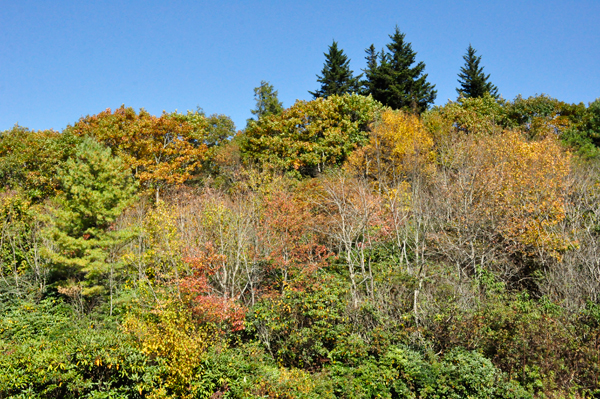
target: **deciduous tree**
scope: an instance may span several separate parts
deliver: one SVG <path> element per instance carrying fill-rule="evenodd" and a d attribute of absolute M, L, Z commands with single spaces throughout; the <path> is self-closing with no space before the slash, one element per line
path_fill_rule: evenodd
<path fill-rule="evenodd" d="M 154 190 L 158 198 L 159 190 L 165 186 L 182 184 L 191 178 L 207 157 L 208 144 L 213 144 L 221 139 L 208 136 L 208 122 L 202 112 L 192 112 L 187 114 L 165 113 L 159 117 L 153 116 L 144 110 L 137 113 L 131 108 L 122 106 L 113 112 L 109 109 L 99 114 L 83 118 L 67 130 L 79 136 L 90 136 L 112 149 L 115 154 L 121 156 L 131 167 L 143 187 Z"/>
<path fill-rule="evenodd" d="M 366 141 L 367 137 L 366 130 L 377 114 L 383 107 L 371 98 L 357 95 L 334 96 L 326 98 L 319 98 L 309 102 L 299 101 L 280 115 L 272 115 L 262 118 L 260 122 L 253 124 L 247 128 L 241 142 L 242 153 L 248 158 L 256 160 L 262 165 L 288 171 L 297 171 L 303 175 L 316 175 L 329 165 L 340 165 L 350 152 Z"/>

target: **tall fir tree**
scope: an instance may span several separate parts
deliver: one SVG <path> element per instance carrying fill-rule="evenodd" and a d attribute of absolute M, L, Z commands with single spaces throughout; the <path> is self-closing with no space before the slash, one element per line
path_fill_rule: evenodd
<path fill-rule="evenodd" d="M 394 109 L 402 109 L 411 111 L 415 113 L 423 113 L 434 101 L 438 92 L 434 90 L 435 86 L 426 81 L 428 74 L 424 74 L 425 64 L 419 61 L 415 66 L 416 52 L 412 50 L 411 43 L 405 41 L 405 36 L 396 26 L 394 34 L 390 36 L 392 42 L 387 45 L 387 50 L 383 50 L 377 54 L 373 45 L 366 49 L 367 68 L 365 72 L 366 78 L 363 84 L 366 94 L 371 94 L 373 98 Z"/>
<path fill-rule="evenodd" d="M 336 40 L 331 44 L 328 53 L 324 53 L 326 60 L 322 72 L 322 76 L 317 75 L 317 81 L 321 84 L 321 88 L 314 92 L 308 92 L 316 98 L 322 97 L 326 98 L 332 95 L 342 95 L 348 93 L 358 93 L 360 89 L 360 81 L 361 75 L 354 77 L 352 71 L 349 66 L 350 61 L 341 49 L 339 49 Z"/>
<path fill-rule="evenodd" d="M 278 98 L 278 93 L 270 83 L 262 80 L 260 85 L 254 89 L 254 95 L 256 103 L 255 109 L 249 111 L 256 117 L 256 121 L 252 118 L 246 120 L 248 124 L 258 121 L 262 117 L 273 114 L 278 115 L 283 112 L 283 105 Z"/>
<path fill-rule="evenodd" d="M 486 93 L 488 93 L 495 98 L 498 98 L 498 88 L 489 81 L 490 74 L 486 76 L 483 72 L 483 66 L 480 67 L 481 56 L 476 56 L 476 50 L 469 44 L 467 52 L 463 57 L 465 64 L 460 70 L 458 82 L 460 83 L 461 87 L 456 89 L 457 93 L 461 96 L 468 98 L 474 98 L 481 97 Z"/>

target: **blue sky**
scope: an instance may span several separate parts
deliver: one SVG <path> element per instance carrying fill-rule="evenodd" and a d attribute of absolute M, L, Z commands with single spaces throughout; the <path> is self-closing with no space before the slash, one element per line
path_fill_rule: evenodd
<path fill-rule="evenodd" d="M 544 93 L 563 101 L 589 103 L 600 96 L 600 30 L 597 19 L 600 14 L 600 1 L 390 1 L 199 1 L 0 1 L 0 130 L 10 129 L 15 123 L 34 129 L 62 129 L 82 117 L 124 104 L 138 109 L 142 107 L 154 114 L 202 107 L 207 114 L 218 113 L 231 116 L 238 128 L 242 129 L 254 106 L 253 89 L 264 79 L 274 85 L 287 108 L 297 99 L 312 99 L 308 92 L 320 88 L 315 79 L 323 67 L 324 53 L 334 38 L 351 60 L 351 67 L 357 74 L 365 67 L 364 50 L 372 44 L 381 50 L 397 24 L 417 53 L 417 60 L 425 62 L 429 80 L 438 90 L 436 105 L 456 99 L 457 75 L 469 42 L 482 57 L 482 64 L 504 98 L 512 99 L 517 95 L 529 96 Z"/>

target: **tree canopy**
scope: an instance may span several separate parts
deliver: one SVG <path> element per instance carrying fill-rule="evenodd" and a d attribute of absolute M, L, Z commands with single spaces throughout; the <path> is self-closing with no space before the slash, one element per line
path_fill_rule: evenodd
<path fill-rule="evenodd" d="M 273 115 L 279 115 L 283 110 L 283 104 L 278 99 L 278 93 L 270 83 L 262 80 L 260 85 L 254 89 L 254 96 L 256 103 L 256 105 L 254 109 L 250 111 L 255 116 L 257 121 L 264 116 Z M 255 120 L 251 118 L 252 119 L 248 119 L 248 124 Z"/>
<path fill-rule="evenodd" d="M 381 104 L 369 97 L 347 94 L 343 96 L 334 95 L 327 98 L 318 98 L 310 102 L 299 101 L 279 115 L 269 115 L 246 129 L 241 148 L 246 155 L 266 165 L 284 170 L 294 170 L 306 175 L 315 175 L 329 165 L 340 165 L 349 153 L 365 141 L 367 128 L 382 108 Z"/>
<path fill-rule="evenodd" d="M 78 136 L 90 136 L 109 147 L 131 165 L 135 175 L 143 186 L 155 190 L 157 194 L 162 187 L 181 184 L 190 179 L 195 171 L 200 168 L 208 153 L 208 146 L 223 140 L 222 125 L 212 122 L 210 130 L 208 121 L 203 113 L 198 111 L 185 114 L 173 113 L 164 113 L 159 117 L 153 116 L 143 109 L 138 114 L 131 108 L 122 106 L 113 112 L 109 109 L 96 115 L 84 117 L 66 130 Z M 227 135 L 229 130 L 225 129 Z"/>

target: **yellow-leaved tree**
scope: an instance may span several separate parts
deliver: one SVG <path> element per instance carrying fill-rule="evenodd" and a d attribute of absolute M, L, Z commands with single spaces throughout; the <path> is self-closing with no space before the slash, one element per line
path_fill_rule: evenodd
<path fill-rule="evenodd" d="M 215 330 L 206 324 L 200 325 L 194 321 L 191 312 L 177 301 L 168 301 L 156 306 L 150 313 L 136 315 L 130 314 L 123 323 L 123 330 L 135 337 L 140 351 L 155 361 L 162 375 L 162 382 L 157 390 L 153 392 L 146 392 L 150 398 L 188 398 L 201 397 L 203 387 L 193 383 L 202 372 L 200 365 L 206 357 L 206 351 L 215 341 Z M 144 393 L 140 388 L 140 394 Z"/>
<path fill-rule="evenodd" d="M 484 155 L 487 159 L 482 168 L 480 184 L 484 185 L 482 193 L 489 196 L 488 214 L 494 214 L 502 222 L 498 224 L 498 231 L 511 246 L 529 255 L 534 255 L 543 251 L 555 258 L 559 258 L 561 253 L 569 246 L 569 240 L 553 228 L 565 217 L 565 209 L 567 190 L 567 179 L 570 169 L 570 155 L 563 150 L 556 137 L 551 135 L 539 141 L 528 141 L 519 133 L 510 131 L 489 139 L 487 145 L 483 145 Z"/>
<path fill-rule="evenodd" d="M 450 261 L 473 273 L 480 267 L 492 267 L 498 269 L 505 278 L 512 281 L 526 281 L 538 267 L 545 267 L 557 261 L 572 244 L 568 235 L 558 227 L 565 215 L 571 159 L 570 154 L 563 149 L 556 136 L 550 135 L 540 140 L 529 140 L 524 133 L 516 131 L 506 131 L 497 134 L 487 135 L 457 135 L 438 149 L 438 171 L 433 188 L 436 218 L 438 226 L 432 236 L 438 250 Z"/>
<path fill-rule="evenodd" d="M 386 188 L 393 189 L 403 181 L 411 178 L 431 167 L 431 162 L 434 156 L 432 151 L 434 144 L 433 136 L 426 129 L 418 116 L 401 111 L 385 110 L 371 126 L 368 144 L 354 152 L 349 158 L 347 166 L 350 170 L 365 177 L 375 180 L 380 190 Z"/>

